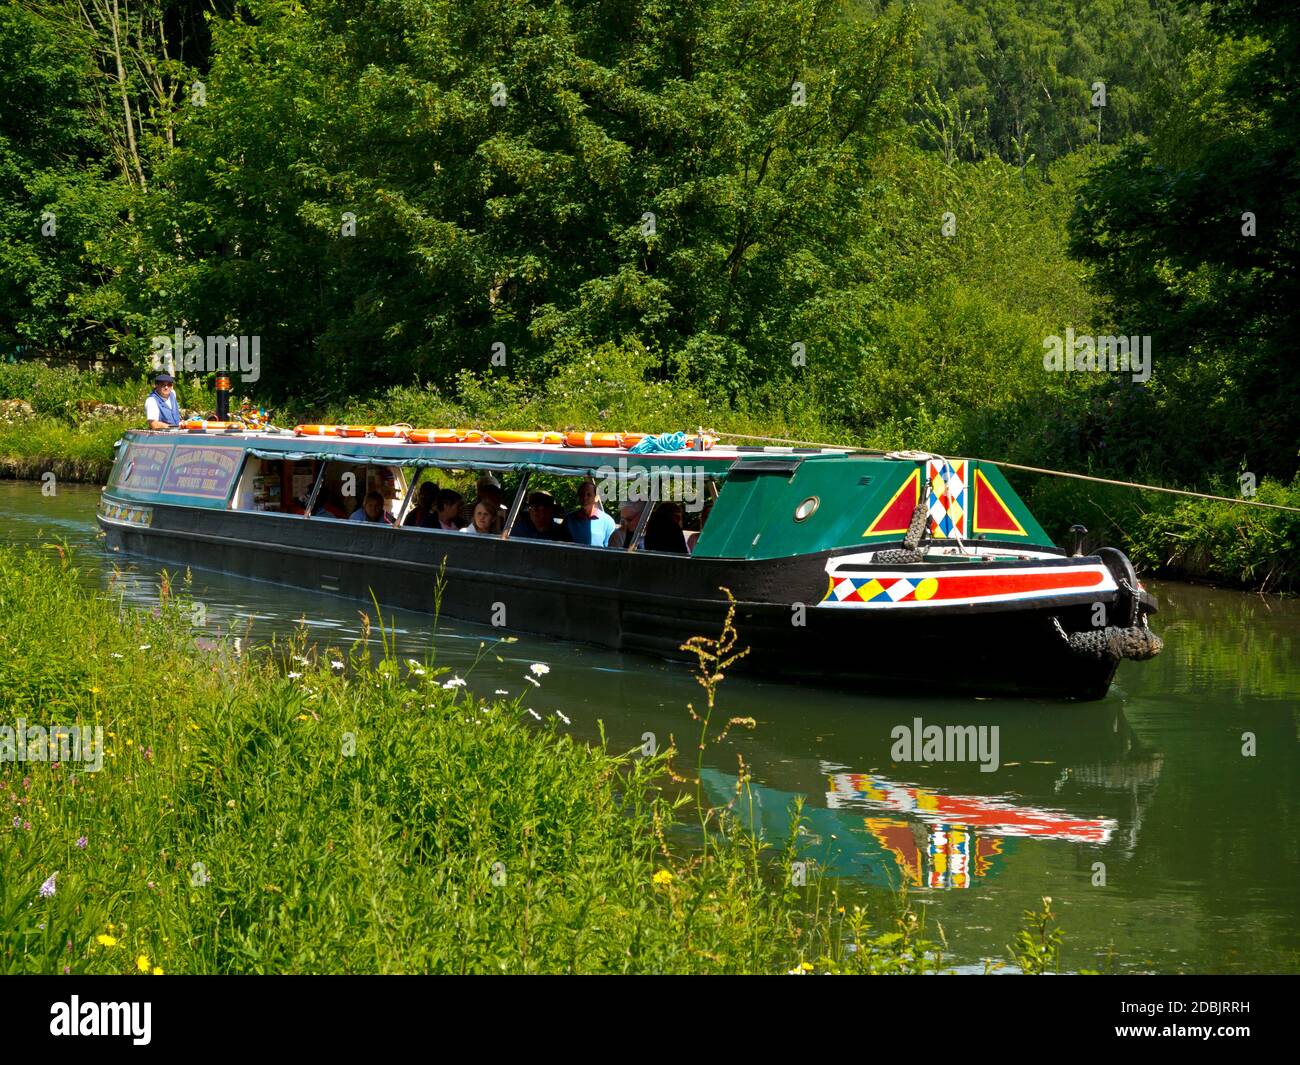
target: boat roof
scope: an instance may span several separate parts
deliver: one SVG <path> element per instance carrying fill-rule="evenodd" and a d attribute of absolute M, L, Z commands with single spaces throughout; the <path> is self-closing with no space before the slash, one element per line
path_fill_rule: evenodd
<path fill-rule="evenodd" d="M 716 443 L 710 449 L 638 453 L 623 447 L 575 447 L 562 444 L 461 442 L 455 443 L 416 443 L 399 438 L 298 435 L 290 431 L 208 430 L 203 431 L 141 430 L 127 431 L 131 440 L 228 446 L 237 446 L 255 453 L 265 451 L 305 457 L 353 458 L 397 465 L 434 465 L 453 466 L 459 462 L 470 468 L 507 466 L 512 469 L 558 467 L 575 470 L 598 469 L 626 460 L 653 465 L 701 464 L 708 472 L 721 475 L 738 464 L 747 469 L 760 469 L 765 461 L 785 470 L 806 460 L 843 459 L 847 457 L 882 459 L 879 455 L 848 448 L 776 446 L 750 446 Z"/>

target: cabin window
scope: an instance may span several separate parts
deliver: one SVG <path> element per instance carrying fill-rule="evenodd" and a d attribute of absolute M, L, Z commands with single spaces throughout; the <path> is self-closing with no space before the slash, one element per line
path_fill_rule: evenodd
<path fill-rule="evenodd" d="M 312 503 L 311 518 L 361 521 L 365 511 L 366 496 L 371 492 L 377 492 L 382 502 L 380 524 L 395 524 L 407 498 L 407 476 L 405 470 L 391 465 L 340 461 L 327 461 L 325 465 L 319 488 Z"/>
<path fill-rule="evenodd" d="M 312 460 L 293 461 L 264 459 L 249 454 L 246 458 L 244 469 L 230 505 L 230 509 L 302 515 L 316 480 L 319 463 Z"/>
<path fill-rule="evenodd" d="M 572 544 L 577 546 L 691 554 L 718 491 L 711 477 L 690 467 L 631 468 L 630 472 L 605 468 L 568 475 L 534 473 L 528 484 L 526 497 L 509 537 Z"/>
<path fill-rule="evenodd" d="M 794 512 L 794 518 L 795 522 L 803 522 L 813 515 L 819 507 L 819 498 L 816 496 L 812 496 L 803 500 L 796 508 Z"/>
<path fill-rule="evenodd" d="M 481 535 L 501 536 L 511 505 L 524 479 L 522 474 L 502 475 L 483 470 L 443 468 L 422 468 L 414 472 L 409 499 L 400 519 L 403 528 L 439 531 L 464 531 L 472 529 Z M 477 522 L 475 512 L 481 502 L 485 513 Z"/>

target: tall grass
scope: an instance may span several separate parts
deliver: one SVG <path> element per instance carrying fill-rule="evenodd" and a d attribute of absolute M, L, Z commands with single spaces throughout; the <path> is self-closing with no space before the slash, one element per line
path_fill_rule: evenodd
<path fill-rule="evenodd" d="M 153 613 L 126 609 L 118 595 L 81 592 L 69 551 L 57 545 L 44 550 L 0 549 L 0 723 L 101 725 L 106 739 L 103 769 L 35 762 L 0 762 L 0 970 L 13 973 L 490 972 L 919 972 L 939 964 L 906 905 L 878 928 L 814 878 L 796 889 L 788 876 L 789 853 L 773 853 L 731 821 L 724 832 L 685 833 L 678 815 L 692 802 L 667 773 L 668 750 L 649 758 L 573 741 L 555 716 L 535 723 L 523 696 L 486 702 L 430 660 L 402 663 L 388 650 L 375 662 L 366 645 L 318 652 L 298 641 L 257 651 L 230 635 L 194 637 L 192 606 L 166 582 Z"/>

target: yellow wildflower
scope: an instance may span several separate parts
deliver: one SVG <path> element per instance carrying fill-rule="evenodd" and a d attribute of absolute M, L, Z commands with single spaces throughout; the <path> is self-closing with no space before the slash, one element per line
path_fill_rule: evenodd
<path fill-rule="evenodd" d="M 152 975 L 162 975 L 165 973 L 161 967 L 155 966 L 152 970 Z"/>
<path fill-rule="evenodd" d="M 665 885 L 671 882 L 673 878 L 671 872 L 665 869 L 661 869 L 654 874 L 652 880 L 655 885 Z"/>
<path fill-rule="evenodd" d="M 117 939 L 110 935 L 105 934 L 101 934 L 96 937 L 98 943 L 106 947 L 112 947 L 116 946 L 118 942 Z"/>
<path fill-rule="evenodd" d="M 147 955 L 142 953 L 137 957 L 136 961 L 137 969 L 142 973 L 148 973 L 150 969 L 150 963 Z"/>

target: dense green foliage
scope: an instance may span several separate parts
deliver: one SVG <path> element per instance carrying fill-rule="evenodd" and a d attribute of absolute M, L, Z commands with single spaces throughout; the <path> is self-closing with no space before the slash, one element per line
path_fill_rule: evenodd
<path fill-rule="evenodd" d="M 1095 171 L 1083 191 L 1074 221 L 1075 251 L 1092 264 L 1121 331 L 1154 335 L 1162 370 L 1144 397 L 1141 422 L 1125 434 L 1184 440 L 1184 447 L 1172 452 L 1183 464 L 1212 469 L 1227 462 L 1288 476 L 1295 471 L 1300 428 L 1300 384 L 1297 380 L 1295 346 L 1300 323 L 1300 30 L 1290 6 L 1266 0 L 1228 0 L 1213 7 L 1210 28 L 1231 35 L 1226 42 L 1207 36 L 1188 60 L 1188 78 L 1171 112 L 1171 123 L 1151 142 L 1137 141 Z M 1188 425 L 1207 423 L 1215 432 L 1188 432 Z"/>
<path fill-rule="evenodd" d="M 73 561 L 53 545 L 46 551 L 0 550 L 0 675 L 9 721 L 103 727 L 102 769 L 88 772 L 76 762 L 0 762 L 0 971 L 45 973 L 450 972 L 922 972 L 940 965 L 906 904 L 841 905 L 829 885 L 815 878 L 797 890 L 787 885 L 790 854 L 765 849 L 735 822 L 692 809 L 665 774 L 667 752 L 648 760 L 572 741 L 555 715 L 535 724 L 527 707 L 545 707 L 545 692 L 518 680 L 528 699 L 478 699 L 433 662 L 372 661 L 367 646 L 317 652 L 300 644 L 253 653 L 229 638 L 195 640 L 190 605 L 165 590 L 157 615 L 126 609 L 113 597 L 83 590 Z"/>

